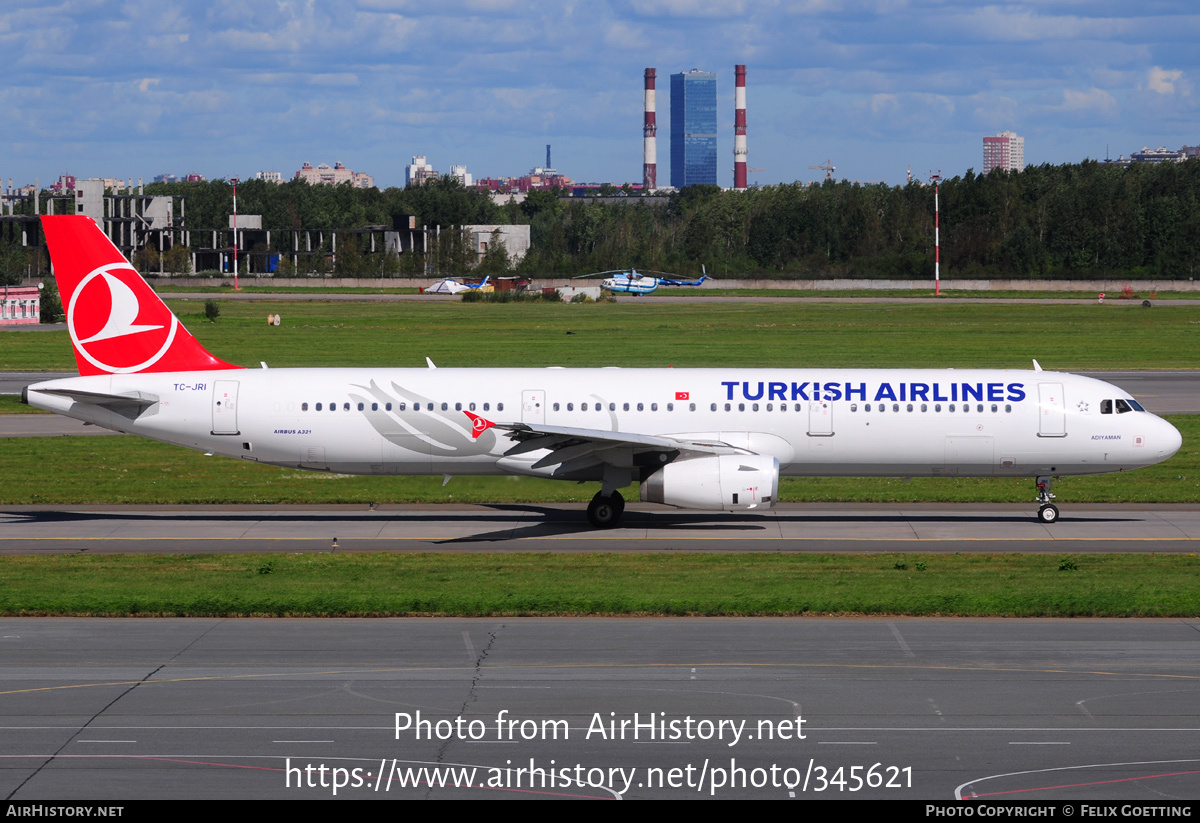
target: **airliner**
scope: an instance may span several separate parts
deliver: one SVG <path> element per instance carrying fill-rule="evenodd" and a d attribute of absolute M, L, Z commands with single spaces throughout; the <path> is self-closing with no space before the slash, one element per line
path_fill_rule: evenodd
<path fill-rule="evenodd" d="M 617 525 L 625 506 L 619 490 L 638 482 L 641 500 L 690 509 L 721 511 L 767 510 L 777 503 L 780 476 L 1033 477 L 1040 521 L 1050 525 L 1060 517 L 1051 488 L 1058 477 L 1125 471 L 1164 462 L 1181 448 L 1181 433 L 1116 386 L 1083 376 L 1034 370 L 983 370 L 760 368 L 655 369 L 467 368 L 425 368 L 247 369 L 221 360 L 202 347 L 96 225 L 84 215 L 42 217 L 80 376 L 30 385 L 22 394 L 27 404 L 107 428 L 227 457 L 313 471 L 374 475 L 514 475 L 600 483 L 586 516 L 599 529 Z"/>

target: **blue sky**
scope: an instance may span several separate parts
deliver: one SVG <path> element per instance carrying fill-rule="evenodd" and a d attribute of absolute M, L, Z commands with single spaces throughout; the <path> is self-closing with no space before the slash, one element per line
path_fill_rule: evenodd
<path fill-rule="evenodd" d="M 819 178 L 809 167 L 832 159 L 840 179 L 902 183 L 908 166 L 922 179 L 936 168 L 949 177 L 982 166 L 982 136 L 1010 129 L 1025 137 L 1027 163 L 1067 163 L 1150 147 L 1200 144 L 1200 4 L 1175 0 L 1073 0 L 980 4 L 934 0 L 766 0 L 591 0 L 585 3 L 490 0 L 360 0 L 356 2 L 109 0 L 7 0 L 0 8 L 0 43 L 5 79 L 0 91 L 0 179 L 48 184 L 61 173 L 129 178 L 195 171 L 213 179 L 273 170 L 290 177 L 303 162 L 336 162 L 373 175 L 380 186 L 403 185 L 405 167 L 413 154 L 425 154 L 440 172 L 462 163 L 477 177 L 519 175 L 542 163 L 549 142 L 557 169 L 578 181 L 640 181 L 642 72 L 652 65 L 659 73 L 659 179 L 668 180 L 669 74 L 695 67 L 718 73 L 719 182 L 732 184 L 733 65 L 748 65 L 749 166 L 751 182 L 766 184 Z"/>

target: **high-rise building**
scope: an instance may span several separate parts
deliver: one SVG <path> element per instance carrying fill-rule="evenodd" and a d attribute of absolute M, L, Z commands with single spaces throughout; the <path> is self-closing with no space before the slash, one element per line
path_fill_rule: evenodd
<path fill-rule="evenodd" d="M 717 125 L 716 74 L 694 69 L 688 72 L 671 75 L 671 185 L 676 188 L 699 184 L 717 185 Z"/>
<path fill-rule="evenodd" d="M 1008 171 L 1023 171 L 1025 166 L 1024 153 L 1024 138 L 1018 136 L 1015 132 L 1005 131 L 993 137 L 987 135 L 983 139 L 984 162 L 982 171 L 985 175 L 998 168 Z"/>

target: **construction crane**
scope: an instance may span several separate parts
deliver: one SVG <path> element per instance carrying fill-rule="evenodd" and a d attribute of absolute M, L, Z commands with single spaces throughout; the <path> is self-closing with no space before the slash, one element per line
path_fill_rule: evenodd
<path fill-rule="evenodd" d="M 822 165 L 810 165 L 809 168 L 823 170 L 826 172 L 824 180 L 829 181 L 833 179 L 833 173 L 836 169 L 828 158 L 826 164 Z"/>

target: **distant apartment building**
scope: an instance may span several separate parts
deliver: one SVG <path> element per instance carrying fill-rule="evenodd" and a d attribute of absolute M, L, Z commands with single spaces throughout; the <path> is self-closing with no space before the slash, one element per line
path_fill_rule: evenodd
<path fill-rule="evenodd" d="M 1139 151 L 1132 152 L 1129 157 L 1122 155 L 1115 159 L 1105 160 L 1106 163 L 1126 168 L 1135 163 L 1151 164 L 1172 163 L 1181 163 L 1189 159 L 1200 157 L 1200 147 L 1185 146 L 1174 152 L 1161 146 L 1153 150 L 1146 147 Z"/>
<path fill-rule="evenodd" d="M 63 173 L 55 182 L 50 185 L 49 189 L 56 194 L 66 194 L 73 193 L 76 188 L 76 176 Z"/>
<path fill-rule="evenodd" d="M 328 185 L 339 185 L 348 183 L 355 188 L 374 188 L 374 178 L 364 173 L 356 173 L 337 161 L 333 167 L 323 163 L 315 167 L 307 162 L 295 174 L 295 179 L 303 180 L 311 185 L 323 184 Z"/>
<path fill-rule="evenodd" d="M 1181 163 L 1188 158 L 1186 151 L 1188 147 L 1184 147 L 1177 151 L 1173 151 L 1161 146 L 1155 149 L 1144 148 L 1139 152 L 1133 152 L 1130 159 L 1134 162 L 1156 164 L 1170 162 Z"/>
<path fill-rule="evenodd" d="M 450 176 L 457 180 L 463 188 L 471 188 L 473 185 L 473 175 L 467 172 L 465 165 L 451 165 Z"/>
<path fill-rule="evenodd" d="M 154 176 L 153 182 L 160 183 L 177 183 L 181 182 L 194 183 L 206 182 L 206 177 L 197 173 L 190 173 L 183 176 L 171 174 L 162 174 Z"/>
<path fill-rule="evenodd" d="M 430 180 L 435 180 L 440 176 L 433 166 L 427 162 L 427 157 L 422 155 L 412 156 L 412 163 L 405 167 L 405 186 L 421 185 Z"/>
<path fill-rule="evenodd" d="M 1006 131 L 994 136 L 984 136 L 983 141 L 983 150 L 984 156 L 983 171 L 985 175 L 997 168 L 1008 171 L 1023 171 L 1025 166 L 1024 151 L 1024 138 L 1019 136 L 1014 132 Z"/>
<path fill-rule="evenodd" d="M 283 180 L 281 172 L 273 171 L 261 171 L 256 173 L 255 179 L 261 181 L 279 184 L 282 184 Z"/>

